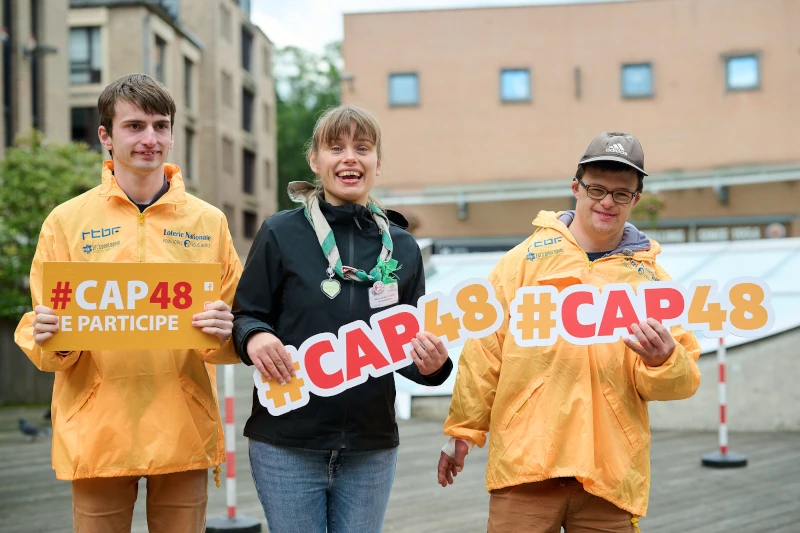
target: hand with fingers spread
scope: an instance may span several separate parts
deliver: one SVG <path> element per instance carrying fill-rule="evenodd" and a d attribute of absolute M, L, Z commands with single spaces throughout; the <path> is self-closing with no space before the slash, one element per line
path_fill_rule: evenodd
<path fill-rule="evenodd" d="M 649 318 L 639 324 L 632 324 L 630 328 L 639 342 L 638 343 L 627 338 L 623 338 L 623 342 L 629 348 L 640 356 L 645 364 L 650 367 L 656 367 L 660 366 L 669 359 L 675 348 L 675 341 L 671 335 L 669 329 L 653 318 Z"/>
<path fill-rule="evenodd" d="M 410 353 L 412 359 L 418 368 L 421 374 L 425 376 L 433 374 L 441 368 L 448 359 L 448 352 L 441 340 L 437 336 L 427 332 L 419 332 L 411 342 L 412 346 Z"/>
<path fill-rule="evenodd" d="M 268 380 L 274 379 L 283 384 L 287 383 L 296 374 L 291 357 L 280 340 L 269 332 L 258 332 L 248 338 L 246 349 L 248 355 L 261 374 Z"/>
<path fill-rule="evenodd" d="M 218 337 L 222 344 L 231 336 L 233 327 L 233 316 L 230 308 L 223 300 L 219 300 L 207 305 L 204 312 L 193 315 L 192 324 L 195 327 L 200 328 L 203 333 L 214 335 Z"/>
<path fill-rule="evenodd" d="M 34 342 L 40 346 L 47 340 L 59 331 L 59 319 L 51 308 L 39 305 L 34 309 L 35 315 L 33 323 Z"/>
<path fill-rule="evenodd" d="M 469 447 L 467 443 L 460 439 L 455 439 L 455 449 L 453 458 L 442 450 L 438 466 L 438 482 L 443 488 L 454 483 L 454 477 L 463 470 L 464 466 L 465 458 L 469 451 Z"/>

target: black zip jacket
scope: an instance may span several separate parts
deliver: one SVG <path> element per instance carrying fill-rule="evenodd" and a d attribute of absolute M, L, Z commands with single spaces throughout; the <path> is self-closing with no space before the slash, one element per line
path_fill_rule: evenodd
<path fill-rule="evenodd" d="M 313 229 L 305 216 L 303 208 L 277 213 L 263 223 L 250 250 L 235 297 L 233 334 L 236 350 L 245 364 L 253 365 L 245 350 L 248 337 L 257 332 L 265 331 L 276 335 L 284 345 L 299 347 L 308 337 L 325 332 L 337 334 L 340 327 L 356 320 L 369 321 L 371 315 L 389 308 L 370 309 L 368 297 L 369 283 L 338 279 L 343 290 L 332 301 L 320 290 L 320 283 L 327 278 L 328 264 Z M 393 374 L 377 377 L 371 377 L 364 383 L 332 397 L 317 397 L 312 392 L 308 405 L 276 417 L 260 404 L 254 390 L 252 412 L 243 430 L 246 437 L 275 445 L 323 450 L 346 448 L 359 451 L 393 448 L 400 444 L 395 419 L 395 388 Z M 320 199 L 320 207 L 333 231 L 343 264 L 369 272 L 375 265 L 381 249 L 380 231 L 366 207 L 356 204 L 333 206 Z M 401 266 L 395 273 L 399 284 L 399 304 L 416 305 L 418 299 L 426 292 L 422 255 L 414 238 L 404 230 L 406 220 L 398 213 L 388 212 L 391 236 L 394 244 L 393 257 Z M 454 367 L 449 358 L 438 372 L 430 376 L 422 376 L 414 363 L 397 372 L 416 383 L 433 386 L 443 384 Z"/>

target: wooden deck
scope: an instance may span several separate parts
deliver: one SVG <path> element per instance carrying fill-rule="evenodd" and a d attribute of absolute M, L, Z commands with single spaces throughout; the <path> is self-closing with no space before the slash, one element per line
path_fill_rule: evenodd
<path fill-rule="evenodd" d="M 652 435 L 652 484 L 648 517 L 640 521 L 642 533 L 800 533 L 800 433 L 744 433 L 730 435 L 731 449 L 747 456 L 749 464 L 745 469 L 711 470 L 700 466 L 700 456 L 716 448 L 715 433 L 657 432 Z M 412 420 L 400 424 L 401 442 L 396 478 L 389 505 L 384 531 L 410 533 L 465 533 L 485 531 L 488 508 L 488 496 L 484 487 L 486 449 L 475 449 L 454 486 L 442 489 L 435 481 L 439 450 L 444 441 L 440 422 Z M 71 491 L 69 482 L 56 481 L 50 465 L 50 439 L 46 438 L 30 443 L 17 431 L 17 418 L 21 416 L 40 425 L 42 408 L 0 408 L 0 532 L 16 533 L 71 532 Z M 241 514 L 264 518 L 250 476 L 245 439 L 240 437 L 237 443 L 238 508 Z M 237 367 L 237 416 L 239 433 L 250 408 L 249 377 L 242 367 Z M 223 516 L 226 508 L 224 487 L 218 490 L 211 481 L 208 517 Z M 133 532 L 147 532 L 143 505 L 145 488 L 142 483 L 134 519 Z"/>

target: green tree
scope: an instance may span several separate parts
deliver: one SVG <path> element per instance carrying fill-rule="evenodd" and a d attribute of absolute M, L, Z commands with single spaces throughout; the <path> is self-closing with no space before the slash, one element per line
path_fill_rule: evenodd
<path fill-rule="evenodd" d="M 306 144 L 310 138 L 316 121 L 325 110 L 340 103 L 340 85 L 341 43 L 328 44 L 323 54 L 317 54 L 295 47 L 286 47 L 276 53 L 275 65 L 277 112 L 277 137 L 278 181 L 277 192 L 279 209 L 290 209 L 297 206 L 288 197 L 286 193 L 288 182 L 302 180 L 312 181 L 313 176 L 305 157 Z"/>
<path fill-rule="evenodd" d="M 74 143 L 66 144 L 55 144 L 45 143 L 40 132 L 32 132 L 16 139 L 14 146 L 8 149 L 0 164 L 0 317 L 16 320 L 31 307 L 28 277 L 42 223 L 51 210 L 61 203 L 97 185 L 103 157 L 100 153 L 90 151 L 87 145 Z"/>

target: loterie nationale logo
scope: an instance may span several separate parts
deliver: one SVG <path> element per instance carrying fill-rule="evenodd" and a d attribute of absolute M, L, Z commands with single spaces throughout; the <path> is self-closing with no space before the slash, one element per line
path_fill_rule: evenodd
<path fill-rule="evenodd" d="M 206 234 L 199 234 L 187 231 L 164 229 L 163 232 L 164 237 L 163 242 L 169 244 L 180 246 L 187 248 L 211 248 L 211 236 Z"/>

